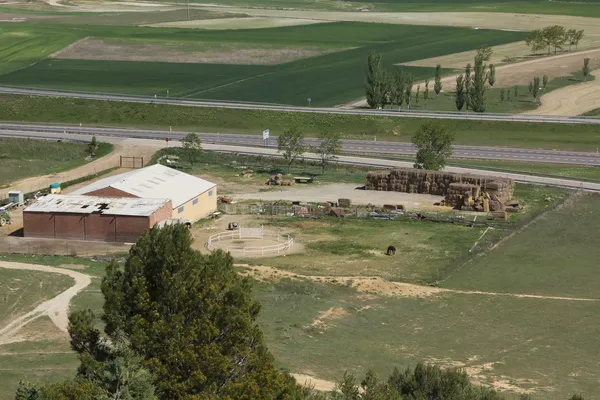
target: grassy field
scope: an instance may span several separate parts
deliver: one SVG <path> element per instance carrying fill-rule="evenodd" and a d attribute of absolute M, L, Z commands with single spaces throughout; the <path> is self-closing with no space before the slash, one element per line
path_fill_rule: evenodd
<path fill-rule="evenodd" d="M 346 369 L 362 375 L 369 367 L 383 375 L 423 360 L 443 365 L 464 367 L 478 382 L 496 387 L 516 399 L 515 391 L 529 391 L 535 400 L 563 400 L 573 393 L 592 395 L 599 390 L 597 365 L 600 360 L 596 336 L 597 304 L 588 302 L 456 292 L 454 289 L 584 297 L 591 294 L 598 281 L 593 275 L 594 260 L 599 257 L 594 251 L 593 234 L 599 214 L 600 200 L 598 196 L 586 195 L 556 211 L 550 211 L 543 219 L 496 250 L 459 270 L 443 285 L 450 291 L 421 297 L 395 295 L 386 292 L 360 293 L 348 287 L 303 280 L 301 274 L 380 275 L 410 280 L 410 271 L 421 275 L 444 258 L 441 254 L 462 247 L 458 239 L 471 240 L 462 230 L 474 231 L 478 229 L 455 227 L 446 231 L 441 225 L 421 223 L 378 226 L 385 221 L 365 221 L 360 227 L 352 225 L 360 221 L 323 220 L 308 222 L 274 220 L 273 225 L 292 225 L 302 234 L 318 239 L 306 246 L 313 259 L 300 262 L 306 267 L 293 266 L 296 256 L 260 261 L 295 271 L 299 278 L 257 282 L 253 294 L 263 305 L 259 323 L 279 368 L 336 381 Z M 65 340 L 54 338 L 49 321 L 41 319 L 26 328 L 35 339 L 2 347 L 0 352 L 3 386 L 0 396 L 12 393 L 11 389 L 23 375 L 44 381 L 55 381 L 74 373 L 77 363 Z M 98 278 L 102 276 L 104 263 L 67 257 L 4 256 L 0 259 L 52 265 L 83 264 L 88 266 L 84 271 L 94 276 L 91 286 L 73 300 L 72 310 L 90 307 L 99 312 L 102 302 Z M 536 211 L 548 206 L 547 197 L 557 198 L 558 190 L 537 188 L 516 193 Z M 381 258 L 368 252 L 373 248 L 378 250 L 386 234 L 400 234 L 407 247 L 400 247 L 395 258 Z M 338 237 L 326 246 L 319 244 L 327 237 Z M 34 337 L 41 331 L 50 332 L 50 337 Z M 352 255 L 336 255 L 352 250 Z M 518 272 L 513 265 L 522 265 Z"/>
<path fill-rule="evenodd" d="M 91 160 L 86 157 L 86 144 L 82 143 L 57 142 L 31 139 L 9 138 L 0 138 L 0 158 L 2 165 L 2 173 L 0 177 L 0 187 L 21 179 L 34 176 L 52 174 L 73 169 Z M 113 145 L 100 142 L 96 158 L 104 156 L 113 150 Z"/>
<path fill-rule="evenodd" d="M 0 328 L 4 327 L 16 316 L 32 310 L 37 305 L 48 299 L 52 298 L 69 287 L 74 283 L 73 279 L 67 276 L 36 271 L 22 271 L 0 268 L 0 299 L 2 306 L 0 309 Z"/>
<path fill-rule="evenodd" d="M 300 126 L 307 136 L 314 136 L 320 132 L 337 131 L 351 139 L 373 139 L 409 142 L 416 129 L 427 120 L 415 118 L 316 114 L 302 113 L 171 106 L 83 100 L 0 95 L 0 120 L 11 121 L 81 123 L 99 125 L 116 125 L 154 129 L 169 129 L 185 131 L 259 134 L 266 128 L 270 128 L 272 134 L 277 135 L 284 129 L 294 126 Z M 587 151 L 594 150 L 598 145 L 600 138 L 597 127 L 590 125 L 574 125 L 566 127 L 559 124 L 454 120 L 446 122 L 448 128 L 456 133 L 456 144 L 481 145 Z"/>
<path fill-rule="evenodd" d="M 370 367 L 385 376 L 396 366 L 402 369 L 423 360 L 449 366 L 463 366 L 481 382 L 503 390 L 531 390 L 535 400 L 563 400 L 575 392 L 590 396 L 599 391 L 597 364 L 600 359 L 596 335 L 597 305 L 591 303 L 465 294 L 448 294 L 425 298 L 403 298 L 358 294 L 354 290 L 337 286 L 284 280 L 280 282 L 256 284 L 255 291 L 263 306 L 260 320 L 268 345 L 279 365 L 295 372 L 308 374 L 324 379 L 337 380 L 346 369 L 360 374 Z M 319 317 L 332 308 L 337 311 L 332 318 L 321 318 L 323 324 L 315 324 Z"/>
<path fill-rule="evenodd" d="M 178 63 L 70 60 L 44 60 L 24 69 L 0 76 L 0 84 L 109 92 L 166 95 L 167 90 L 174 96 L 224 100 L 254 101 L 298 105 L 304 105 L 309 96 L 314 106 L 328 106 L 344 103 L 361 97 L 364 92 L 363 84 L 367 55 L 373 51 L 381 53 L 387 67 L 399 63 L 473 49 L 483 44 L 494 45 L 520 40 L 525 33 L 460 28 L 413 26 L 360 23 L 331 23 L 281 28 L 225 31 L 213 31 L 153 28 L 64 25 L 36 24 L 5 25 L 8 32 L 12 34 L 39 36 L 38 29 L 54 30 L 80 38 L 90 36 L 99 39 L 127 39 L 137 41 L 194 42 L 244 43 L 250 47 L 252 43 L 271 46 L 275 48 L 301 45 L 332 48 L 349 49 L 343 51 L 299 60 L 276 66 L 211 64 L 190 65 Z M 433 75 L 433 68 L 407 68 L 419 80 Z"/>
<path fill-rule="evenodd" d="M 514 95 L 514 87 L 504 89 L 504 100 L 502 100 L 501 93 L 502 89 L 498 88 L 491 88 L 486 91 L 486 112 L 503 113 L 508 113 L 515 114 L 535 110 L 538 106 L 535 100 L 528 90 L 528 86 L 517 86 L 517 96 Z M 455 103 L 455 88 L 448 88 L 437 97 L 433 91 L 433 82 L 430 82 L 429 93 L 429 99 L 425 103 L 423 92 L 425 89 L 423 83 L 421 87 L 420 100 L 418 104 L 414 101 L 410 107 L 415 110 L 426 110 L 457 111 Z M 540 91 L 540 97 L 554 90 L 583 82 L 583 72 L 576 73 L 549 80 L 547 87 Z M 587 80 L 594 80 L 595 76 L 591 75 Z M 413 90 L 413 95 L 417 94 Z M 466 111 L 465 107 L 462 111 Z"/>
<path fill-rule="evenodd" d="M 597 244 L 597 227 L 600 222 L 600 196 L 589 194 L 579 196 L 568 202 L 564 208 L 550 212 L 523 232 L 502 244 L 498 249 L 464 267 L 445 283 L 446 287 L 504 292 L 529 293 L 545 295 L 599 298 L 597 287 L 600 282 L 597 273 L 597 261 L 600 256 Z"/>

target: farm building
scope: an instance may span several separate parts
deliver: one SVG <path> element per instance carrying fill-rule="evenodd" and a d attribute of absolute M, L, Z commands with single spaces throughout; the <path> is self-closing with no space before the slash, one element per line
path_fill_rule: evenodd
<path fill-rule="evenodd" d="M 142 233 L 161 221 L 171 217 L 172 209 L 171 201 L 167 199 L 149 199 L 62 195 L 51 194 L 40 198 L 37 202 L 24 209 L 23 216 L 24 236 L 29 237 L 35 237 L 77 240 L 94 240 L 114 242 L 134 242 Z"/>
<path fill-rule="evenodd" d="M 171 199 L 173 208 L 172 217 L 194 221 L 209 215 L 217 209 L 217 189 L 216 184 L 162 165 L 157 164 L 99 180 L 74 192 L 78 195 L 114 197 L 161 198 Z"/>

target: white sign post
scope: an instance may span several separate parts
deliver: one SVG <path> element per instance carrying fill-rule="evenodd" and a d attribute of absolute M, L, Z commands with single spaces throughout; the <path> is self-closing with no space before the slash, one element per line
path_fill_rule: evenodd
<path fill-rule="evenodd" d="M 265 129 L 263 132 L 263 139 L 265 146 L 268 146 L 268 142 L 270 130 L 269 129 Z"/>

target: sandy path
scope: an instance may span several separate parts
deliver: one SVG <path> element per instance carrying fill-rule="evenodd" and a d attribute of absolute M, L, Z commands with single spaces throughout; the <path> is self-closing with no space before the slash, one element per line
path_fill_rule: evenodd
<path fill-rule="evenodd" d="M 541 97 L 541 106 L 533 111 L 529 111 L 528 114 L 551 115 L 573 116 L 580 115 L 588 111 L 600 108 L 600 69 L 591 72 L 592 75 L 599 77 L 599 79 L 570 86 L 555 90 Z"/>
<path fill-rule="evenodd" d="M 10 343 L 17 332 L 24 326 L 30 322 L 42 316 L 47 315 L 60 330 L 66 333 L 68 325 L 68 312 L 71 299 L 79 292 L 91 283 L 91 276 L 67 269 L 56 268 L 42 265 L 29 264 L 1 261 L 0 268 L 14 269 L 19 270 L 29 270 L 56 273 L 70 276 L 75 280 L 75 284 L 65 291 L 55 297 L 40 304 L 33 310 L 17 318 L 0 330 L 0 345 Z"/>
<path fill-rule="evenodd" d="M 336 384 L 333 382 L 315 378 L 311 376 L 307 375 L 299 374 L 291 374 L 297 381 L 298 384 L 307 386 L 312 387 L 316 390 L 329 392 L 335 389 Z"/>
<path fill-rule="evenodd" d="M 494 87 L 507 87 L 519 84 L 520 85 L 527 84 L 533 77 L 546 74 L 550 77 L 566 76 L 575 71 L 580 70 L 585 56 L 591 58 L 590 67 L 594 68 L 600 65 L 600 49 L 592 49 L 583 51 L 573 52 L 535 59 L 512 64 L 501 65 L 496 67 L 496 72 L 497 82 Z M 447 76 L 441 78 L 443 91 L 454 91 L 456 86 L 456 78 L 459 74 Z M 367 107 L 366 99 L 360 99 L 346 105 L 345 107 Z M 424 86 L 424 82 L 416 82 L 413 87 L 413 91 L 416 91 L 418 84 Z M 555 113 L 552 115 L 579 115 L 577 114 L 559 114 Z M 430 90 L 433 86 L 433 79 L 430 85 Z M 556 92 L 552 91 L 549 95 Z M 599 72 L 595 71 L 592 74 Z"/>
<path fill-rule="evenodd" d="M 359 292 L 390 297 L 416 297 L 421 298 L 439 294 L 457 294 L 514 297 L 513 298 L 569 301 L 584 302 L 600 302 L 600 299 L 559 296 L 552 296 L 525 294 L 459 290 L 388 281 L 376 276 L 347 277 L 337 276 L 311 276 L 298 274 L 284 270 L 266 266 L 260 266 L 238 265 L 247 269 L 240 274 L 249 276 L 259 281 L 279 280 L 283 278 L 308 280 L 318 283 L 325 283 L 346 286 L 350 283 L 350 287 L 354 288 Z"/>

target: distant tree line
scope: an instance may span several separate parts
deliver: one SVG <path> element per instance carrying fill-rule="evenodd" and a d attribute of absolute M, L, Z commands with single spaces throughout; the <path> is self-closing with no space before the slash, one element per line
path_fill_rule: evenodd
<path fill-rule="evenodd" d="M 579 42 L 583 39 L 584 34 L 584 30 L 569 29 L 567 30 L 564 26 L 554 25 L 532 31 L 525 41 L 527 45 L 531 47 L 533 53 L 547 49 L 547 54 L 550 54 L 553 48 L 555 55 L 558 49 L 563 49 L 567 44 L 570 51 L 573 45 L 577 50 Z"/>

